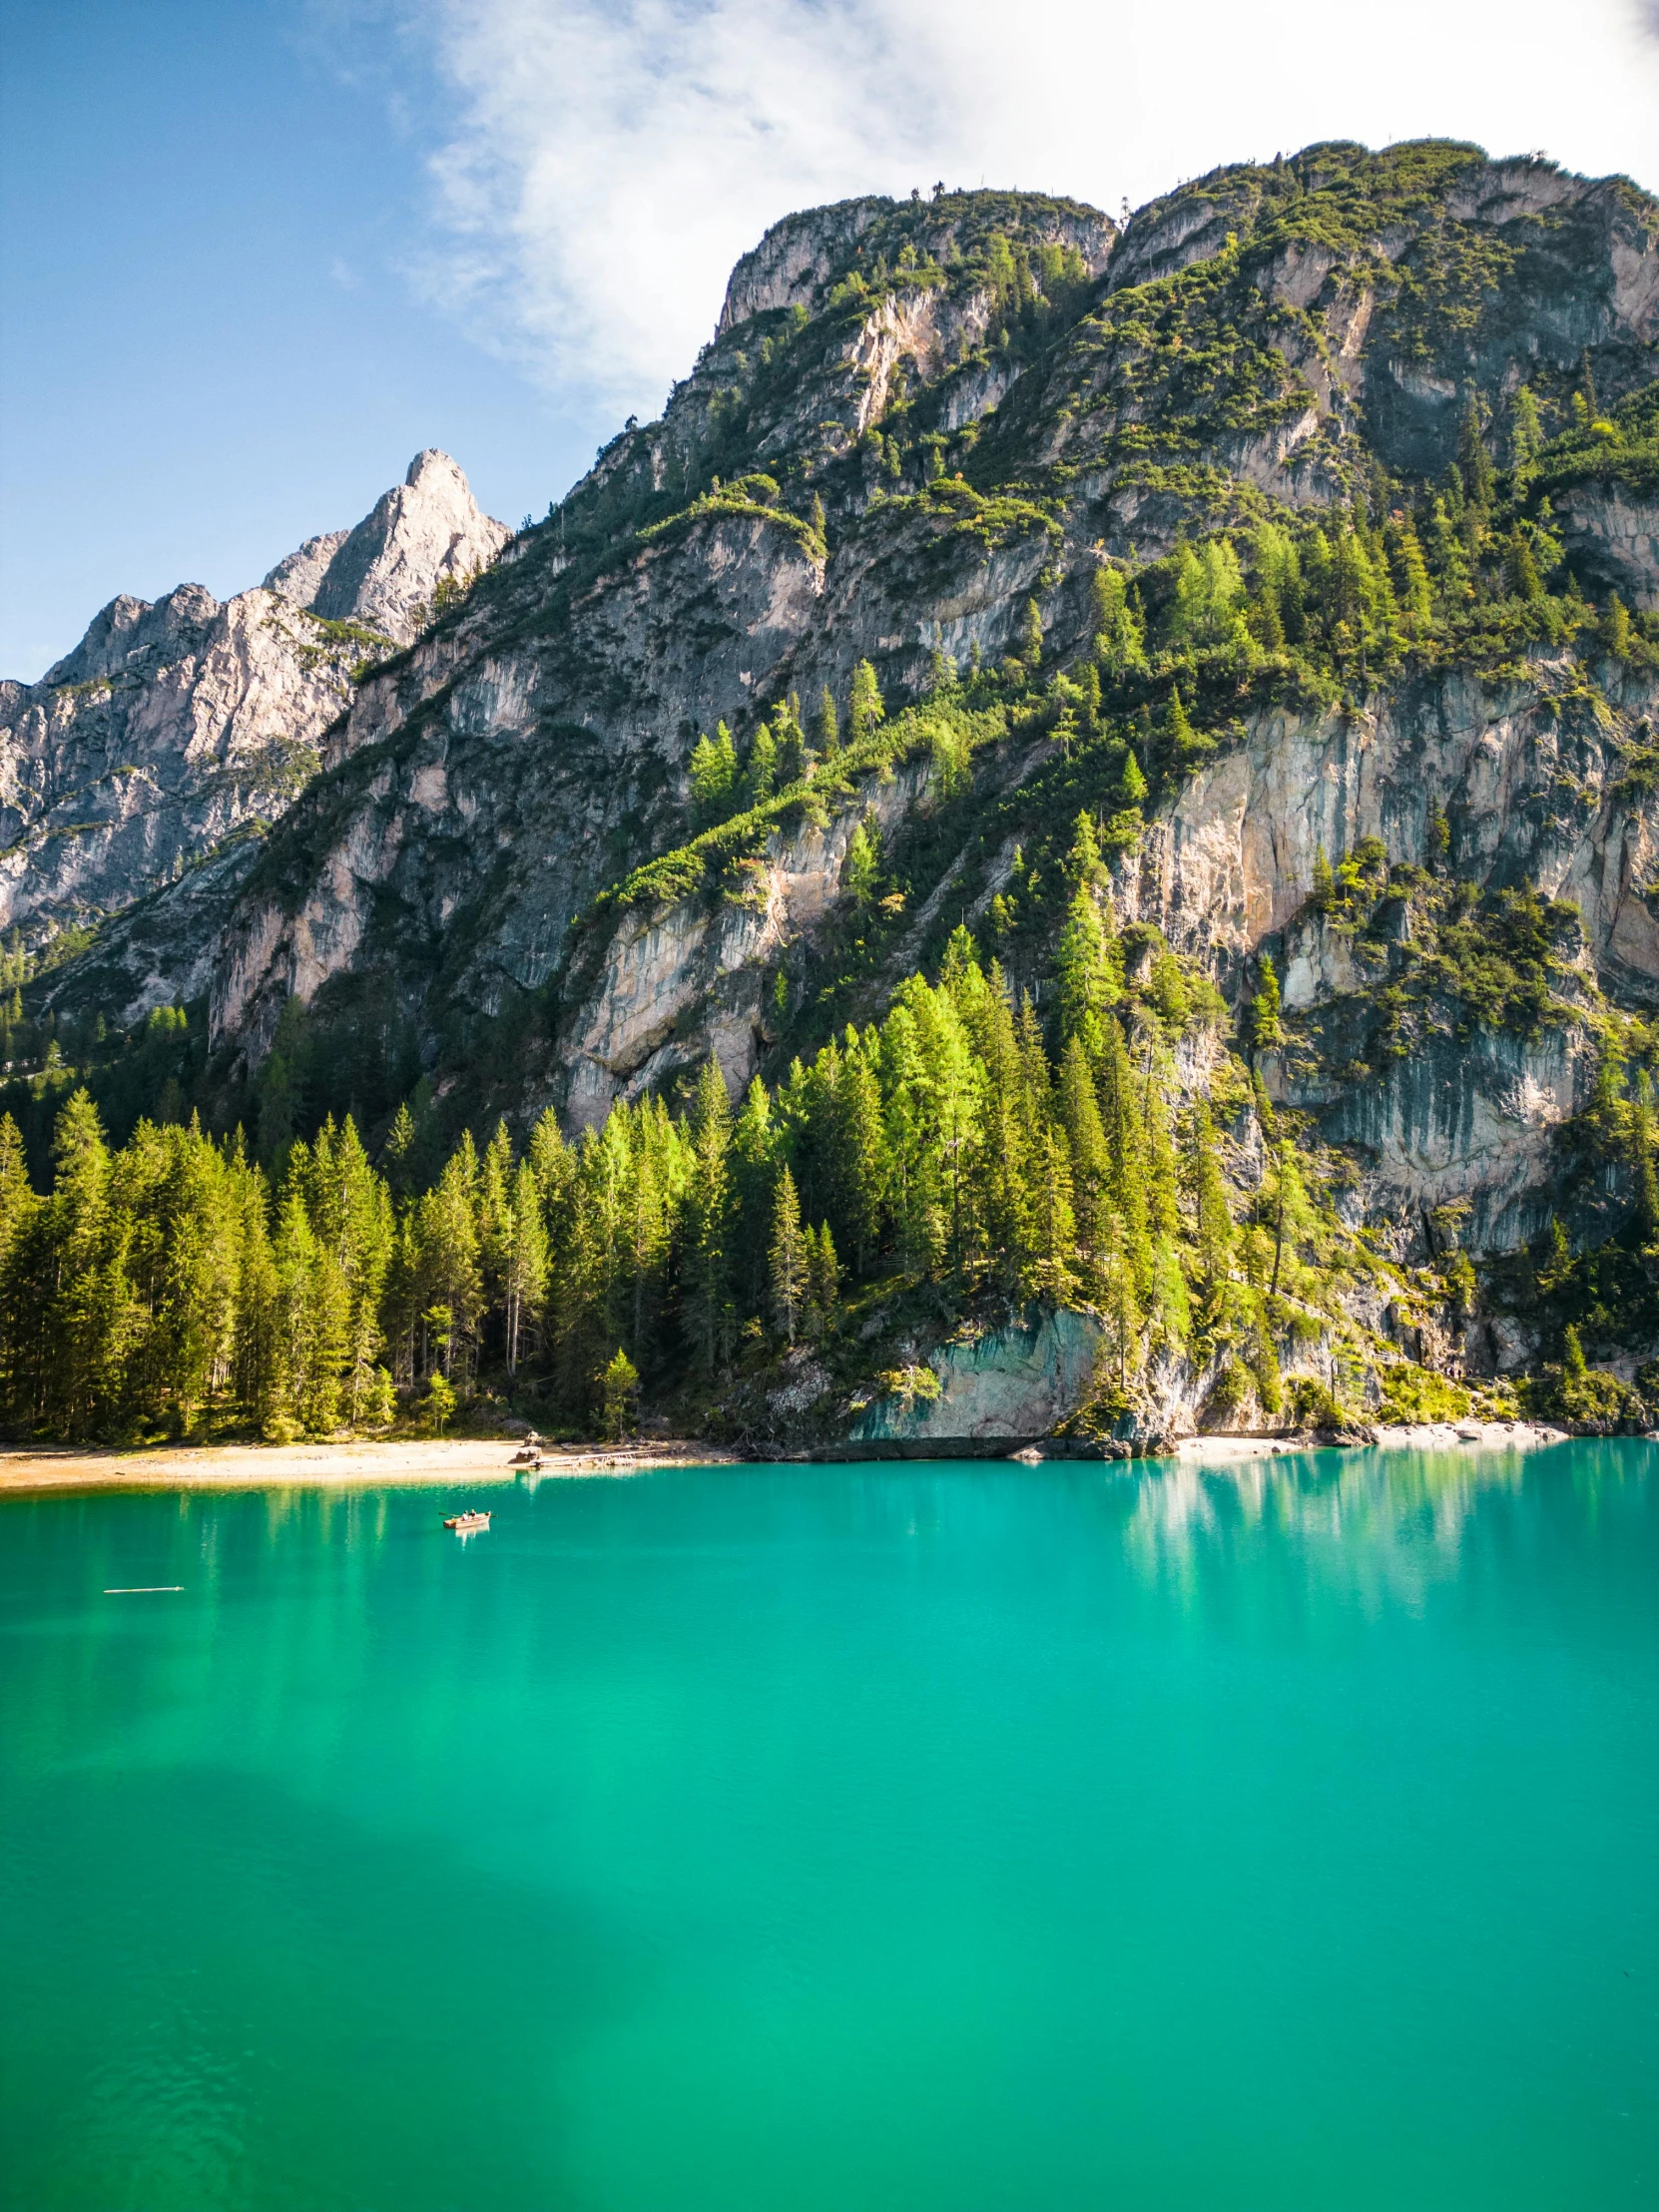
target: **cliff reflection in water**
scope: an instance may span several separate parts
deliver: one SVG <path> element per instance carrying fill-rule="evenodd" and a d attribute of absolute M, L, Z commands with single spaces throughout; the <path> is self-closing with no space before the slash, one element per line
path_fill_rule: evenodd
<path fill-rule="evenodd" d="M 1529 1469 L 1548 1468 L 1552 1453 L 1455 1449 L 1329 1450 L 1206 1464 L 1189 1460 L 1157 1462 L 1136 1477 L 1136 1500 L 1125 1529 L 1125 1552 L 1143 1577 L 1197 1596 L 1205 1586 L 1206 1571 L 1228 1563 L 1240 1548 L 1273 1550 L 1284 1566 L 1299 1559 L 1309 1593 L 1378 1610 L 1385 1603 L 1416 1609 L 1431 1587 L 1457 1576 L 1472 1520 L 1485 1499 L 1522 1493 Z"/>

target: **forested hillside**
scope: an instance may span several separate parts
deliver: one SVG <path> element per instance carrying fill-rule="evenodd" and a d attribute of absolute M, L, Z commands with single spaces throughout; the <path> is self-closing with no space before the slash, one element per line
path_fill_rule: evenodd
<path fill-rule="evenodd" d="M 1073 1316 L 1092 1352 L 1066 1423 L 1129 1446 L 1193 1422 L 1245 1427 L 1517 1404 L 1601 1424 L 1659 1411 L 1659 1211 L 1649 1082 L 1659 1059 L 1659 208 L 1634 189 L 1435 143 L 1220 172 L 1115 227 L 1074 204 L 984 193 L 792 217 L 737 271 L 716 339 L 657 424 L 629 427 L 585 481 L 400 653 L 363 670 L 317 776 L 216 912 L 208 998 L 112 1022 L 119 942 L 30 978 L 16 952 L 4 1022 L 4 1394 L 13 1427 L 67 1435 L 244 1427 L 271 1434 L 505 1409 L 580 1428 L 645 1412 L 742 1441 L 828 1442 L 879 1420 L 947 1418 L 953 1365 L 1043 1312 Z M 150 915 L 152 943 L 185 908 L 188 876 Z"/>

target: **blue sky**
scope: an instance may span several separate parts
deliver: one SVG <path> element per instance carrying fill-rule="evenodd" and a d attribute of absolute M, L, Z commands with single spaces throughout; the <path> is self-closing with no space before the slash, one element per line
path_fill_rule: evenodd
<path fill-rule="evenodd" d="M 188 578 L 229 596 L 312 532 L 353 522 L 428 443 L 456 455 L 485 507 L 512 523 L 563 491 L 629 410 L 651 415 L 711 329 L 730 263 L 784 212 L 850 193 L 989 182 L 1071 193 L 1117 211 L 1212 166 L 1342 135 L 1374 142 L 1437 132 L 1659 185 L 1659 0 L 1390 0 L 1386 7 L 1315 0 L 1190 0 L 1178 11 L 1129 0 L 0 0 L 0 674 L 36 678 L 118 590 L 154 597 Z"/>
<path fill-rule="evenodd" d="M 0 673 L 34 679 L 117 590 L 152 598 L 188 578 L 226 595 L 251 583 L 307 534 L 355 521 L 425 444 L 454 451 L 486 507 L 513 522 L 560 490 L 593 454 L 602 402 L 562 404 L 421 293 L 406 272 L 424 245 L 420 128 L 378 79 L 352 85 L 281 0 L 61 0 L 42 6 L 6 0 L 0 155 Z"/>

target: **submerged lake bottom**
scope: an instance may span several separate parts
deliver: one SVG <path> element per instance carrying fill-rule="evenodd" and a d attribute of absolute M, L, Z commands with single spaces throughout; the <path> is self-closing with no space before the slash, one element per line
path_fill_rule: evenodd
<path fill-rule="evenodd" d="M 1659 2186 L 1659 1446 L 1619 1439 L 1522 1453 L 1334 1451 L 1206 1469 L 1188 1464 L 721 1466 L 513 1488 L 78 1494 L 0 1500 L 0 2202 L 42 2212 L 1368 2212 L 1652 2206 Z M 488 1534 L 461 1542 L 438 1522 L 469 1500 L 491 1510 Z"/>

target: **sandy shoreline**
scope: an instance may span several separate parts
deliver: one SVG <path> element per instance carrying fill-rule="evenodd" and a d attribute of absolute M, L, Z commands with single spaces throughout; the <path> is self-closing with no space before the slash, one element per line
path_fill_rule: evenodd
<path fill-rule="evenodd" d="M 510 1482 L 584 1475 L 619 1475 L 664 1466 L 720 1462 L 731 1456 L 714 1448 L 677 1444 L 611 1452 L 603 1447 L 547 1451 L 538 1470 L 512 1465 L 513 1439 L 408 1439 L 282 1446 L 258 1444 L 162 1447 L 122 1452 L 64 1447 L 0 1447 L 0 1492 L 113 1487 L 183 1489 L 354 1483 L 373 1484 Z"/>
<path fill-rule="evenodd" d="M 0 1447 L 0 1494 L 114 1487 L 171 1489 L 278 1487 L 292 1485 L 476 1484 L 624 1474 L 674 1466 L 736 1463 L 739 1455 L 711 1446 L 679 1441 L 615 1450 L 600 1446 L 546 1450 L 539 1469 L 514 1465 L 514 1439 L 414 1439 L 277 1446 L 254 1444 L 158 1447 L 127 1451 L 65 1447 Z M 1379 1427 L 1374 1448 L 1524 1450 L 1570 1440 L 1566 1432 L 1539 1422 L 1461 1421 Z M 1314 1437 L 1220 1435 L 1180 1438 L 1163 1458 L 1217 1466 L 1319 1449 Z"/>

